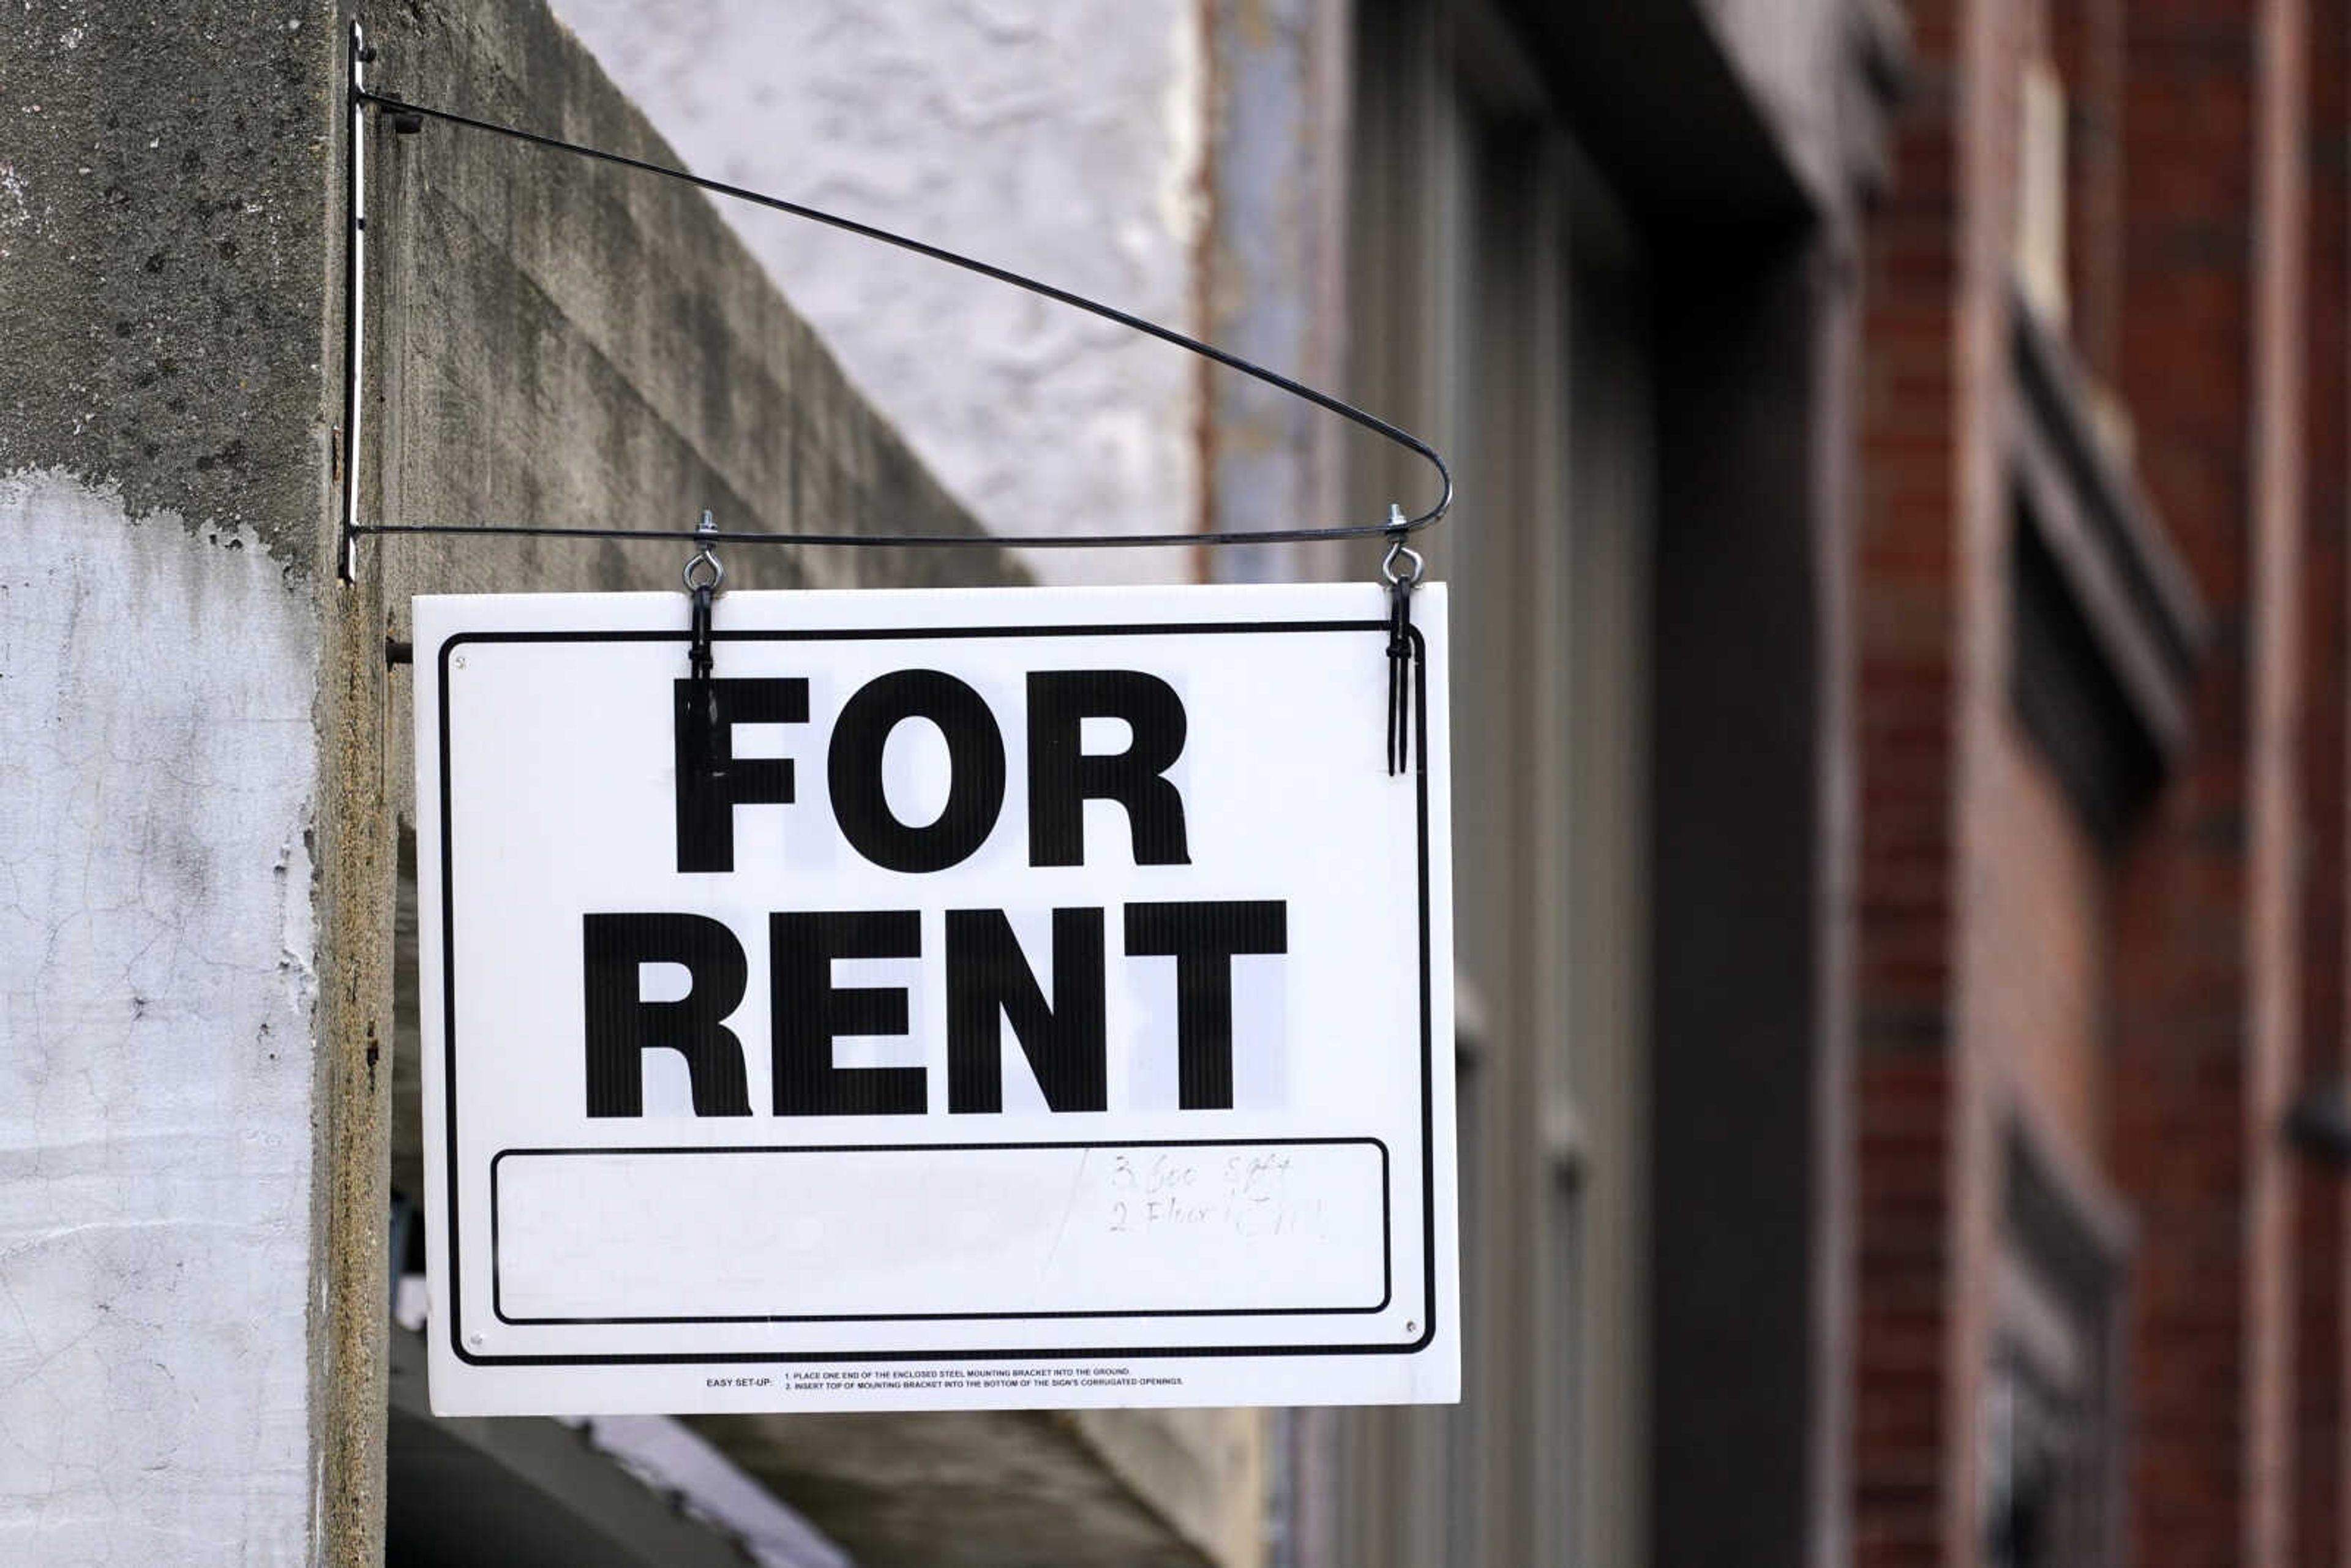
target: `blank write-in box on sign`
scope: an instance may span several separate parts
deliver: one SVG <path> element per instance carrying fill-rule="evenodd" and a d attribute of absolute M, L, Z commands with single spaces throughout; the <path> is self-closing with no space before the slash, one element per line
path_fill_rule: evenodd
<path fill-rule="evenodd" d="M 1376 1138 L 1270 1141 L 505 1151 L 492 1162 L 494 1301 L 499 1319 L 512 1324 L 768 1322 L 1379 1312 L 1390 1299 L 1388 1151 Z"/>

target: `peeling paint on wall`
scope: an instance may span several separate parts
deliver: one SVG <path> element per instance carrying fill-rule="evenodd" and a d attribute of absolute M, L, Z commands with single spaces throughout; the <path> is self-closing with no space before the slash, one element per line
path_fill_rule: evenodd
<path fill-rule="evenodd" d="M 308 602 L 250 531 L 188 527 L 171 516 L 132 519 L 118 494 L 49 470 L 0 474 L 0 1561 L 49 1564 L 302 1562 L 311 1511 L 306 1325 L 310 1260 L 313 945 L 309 827 L 318 755 L 311 705 L 318 653 Z"/>

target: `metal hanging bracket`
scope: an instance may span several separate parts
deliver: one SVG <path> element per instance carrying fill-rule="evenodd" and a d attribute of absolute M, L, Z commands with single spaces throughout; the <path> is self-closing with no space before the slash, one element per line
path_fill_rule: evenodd
<path fill-rule="evenodd" d="M 689 666 L 702 709 L 711 706 L 711 602 L 725 576 L 713 548 L 721 543 L 863 548 L 1186 548 L 1384 537 L 1390 542 L 1381 570 L 1389 591 L 1386 654 L 1389 663 L 1388 768 L 1393 777 L 1410 763 L 1412 672 L 1418 640 L 1410 624 L 1410 600 L 1426 567 L 1409 538 L 1445 518 L 1455 497 L 1452 475 L 1437 449 L 1406 430 L 1314 387 L 1157 322 L 967 255 L 809 205 L 604 149 L 374 91 L 367 84 L 367 68 L 378 56 L 356 20 L 350 27 L 346 200 L 344 414 L 338 459 L 341 510 L 337 574 L 346 584 L 357 580 L 359 541 L 363 536 L 450 535 L 688 540 L 698 547 L 684 575 L 693 603 Z M 1438 481 L 1437 497 L 1417 515 L 1392 503 L 1384 522 L 1262 529 L 1141 534 L 936 533 L 779 533 L 718 529 L 706 509 L 696 528 L 362 521 L 359 476 L 364 392 L 368 113 L 381 110 L 402 137 L 420 133 L 427 120 L 684 183 L 883 244 L 1031 293 L 1160 340 L 1256 380 L 1381 436 L 1429 464 Z"/>
<path fill-rule="evenodd" d="M 344 306 L 344 401 L 337 467 L 340 480 L 340 534 L 337 564 L 339 580 L 346 583 L 356 581 L 358 538 L 366 531 L 358 516 L 366 275 L 366 67 L 375 59 L 375 50 L 367 45 L 363 26 L 354 20 L 350 32 L 348 67 L 350 76 L 345 192 L 349 222 L 345 250 Z"/>
<path fill-rule="evenodd" d="M 1182 548 L 1357 538 L 1420 531 L 1442 520 L 1453 502 L 1453 478 L 1440 454 L 1418 436 L 1317 388 L 1155 321 L 963 253 L 811 206 L 615 152 L 375 91 L 368 86 L 365 67 L 377 57 L 355 21 L 351 33 L 347 193 L 350 220 L 346 253 L 346 373 L 340 576 L 355 580 L 360 537 L 421 534 L 685 539 L 704 543 L 866 548 Z M 1401 446 L 1429 465 L 1439 481 L 1437 497 L 1424 511 L 1405 518 L 1398 508 L 1387 522 L 1264 529 L 1138 534 L 937 533 L 920 534 L 716 532 L 643 526 L 541 526 L 533 524 L 361 521 L 358 502 L 365 272 L 367 112 L 371 109 L 387 113 L 398 132 L 413 133 L 430 121 L 687 184 L 883 244 L 1029 292 L 1153 338 L 1268 384 Z"/>

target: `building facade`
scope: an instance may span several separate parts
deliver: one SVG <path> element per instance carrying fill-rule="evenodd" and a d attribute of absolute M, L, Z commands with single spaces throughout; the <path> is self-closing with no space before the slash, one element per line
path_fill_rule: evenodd
<path fill-rule="evenodd" d="M 419 1190 L 406 606 L 413 592 L 668 587 L 671 548 L 381 539 L 339 581 L 348 5 L 27 4 L 0 42 L 0 1558 L 31 1562 L 1027 1563 L 1291 1568 L 2351 1564 L 2351 1099 L 2346 1099 L 2346 506 L 2351 506 L 2351 8 L 2340 0 L 1182 0 L 774 5 L 715 0 L 415 0 L 365 20 L 382 87 L 834 207 L 1068 284 L 1322 384 L 1434 440 L 1462 477 L 1430 565 L 1452 584 L 1465 1398 L 1457 1408 L 439 1422 L 422 1405 L 410 1214 Z M 368 517 L 417 522 L 726 519 L 774 531 L 1221 529 L 1373 520 L 1421 495 L 1410 466 L 1308 408 L 1041 302 L 630 175 L 374 115 L 359 496 Z M 769 586 L 1367 577 L 1371 551 L 1274 547 L 1134 554 L 735 551 L 731 580 Z"/>
<path fill-rule="evenodd" d="M 2048 2 L 1912 6 L 1918 79 L 1898 122 L 1895 181 L 1872 235 L 1860 573 L 1861 960 L 1854 1529 L 1865 1562 L 2331 1563 L 2344 1561 L 2343 729 L 2344 14 L 2327 4 L 2136 6 Z"/>
<path fill-rule="evenodd" d="M 1456 766 L 1467 812 L 1457 842 L 1468 1395 L 1458 1412 L 1281 1414 L 1267 1421 L 1266 1549 L 1280 1563 L 1601 1563 L 1687 1557 L 1767 1539 L 1826 1551 L 1837 1541 L 1845 1369 L 1831 1347 L 1845 1216 L 1825 1184 L 1841 1159 L 1845 938 L 1832 896 L 1846 852 L 1843 717 L 1861 213 L 1881 173 L 1885 119 L 1905 47 L 1893 9 L 1842 4 L 1664 8 L 1626 16 L 1448 1 L 991 8 L 983 68 L 967 66 L 979 14 L 952 5 L 792 12 L 727 0 L 650 6 L 570 0 L 558 9 L 695 166 L 774 190 L 831 194 L 849 209 L 1151 308 L 1209 340 L 1317 381 L 1435 439 L 1463 473 L 1463 499 L 1431 558 L 1461 602 Z M 951 480 L 969 442 L 994 462 L 1056 442 L 1062 464 L 1140 525 L 1159 515 L 1173 470 L 1204 526 L 1243 528 L 1381 516 L 1419 481 L 1371 443 L 1230 376 L 1049 378 L 1009 395 L 993 330 L 950 354 L 905 352 L 937 312 L 1026 318 L 1034 305 L 951 276 L 920 282 L 939 303 L 878 312 L 860 303 L 884 285 L 764 223 L 745 234 L 789 297 L 806 302 L 867 390 Z M 1072 569 L 1219 577 L 1363 575 L 1370 559 L 1283 549 Z M 1176 443 L 1170 461 L 1106 462 L 1085 421 L 1134 419 Z M 873 133 L 840 107 L 873 76 L 895 90 Z M 1732 1334 L 1705 1301 L 1735 1293 L 1762 1314 Z M 1052 174 L 1003 192 L 1000 154 Z M 1172 181 L 1193 200 L 1138 208 Z"/>

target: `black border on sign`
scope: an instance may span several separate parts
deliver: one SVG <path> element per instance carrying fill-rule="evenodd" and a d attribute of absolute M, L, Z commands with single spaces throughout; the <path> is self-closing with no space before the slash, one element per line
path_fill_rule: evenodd
<path fill-rule="evenodd" d="M 1424 1328 L 1416 1339 L 1399 1343 L 935 1348 L 577 1354 L 488 1355 L 470 1352 L 464 1343 L 458 1230 L 455 976 L 449 683 L 451 655 L 468 643 L 685 643 L 691 632 L 677 630 L 459 632 L 441 643 L 434 664 L 438 728 L 444 1038 L 445 1246 L 448 1271 L 449 1346 L 460 1362 L 479 1366 L 668 1365 L 802 1363 L 886 1363 L 914 1360 L 1067 1360 L 1416 1354 L 1431 1345 L 1438 1330 L 1433 1110 L 1433 984 L 1431 962 L 1426 680 L 1411 683 L 1417 744 L 1413 761 L 1417 843 L 1420 1007 Z M 1095 625 L 778 629 L 713 632 L 713 642 L 841 642 L 1350 632 L 1387 636 L 1386 620 L 1184 622 Z M 1426 671 L 1426 643 L 1418 627 L 1407 626 L 1416 670 Z M 1246 1313 L 1217 1312 L 1204 1315 L 1238 1317 Z"/>
<path fill-rule="evenodd" d="M 1373 1314 L 1384 1311 L 1393 1300 L 1393 1251 L 1390 1153 L 1384 1141 L 1373 1136 L 1337 1136 L 1235 1139 L 1004 1142 L 942 1144 L 523 1148 L 503 1150 L 492 1157 L 490 1170 L 491 1275 L 494 1313 L 501 1322 L 514 1326 L 893 1322 L 939 1322 L 1186 1317 L 1234 1317 Z M 612 1155 L 982 1152 L 1040 1149 L 1083 1150 L 1326 1146 L 1364 1145 L 1379 1154 L 1383 1253 L 1383 1292 L 1377 1302 L 1367 1306 L 1136 1309 L 947 1312 L 698 1315 L 518 1318 L 503 1309 L 499 1256 L 498 1176 L 500 1164 L 508 1156 L 544 1157 Z"/>

